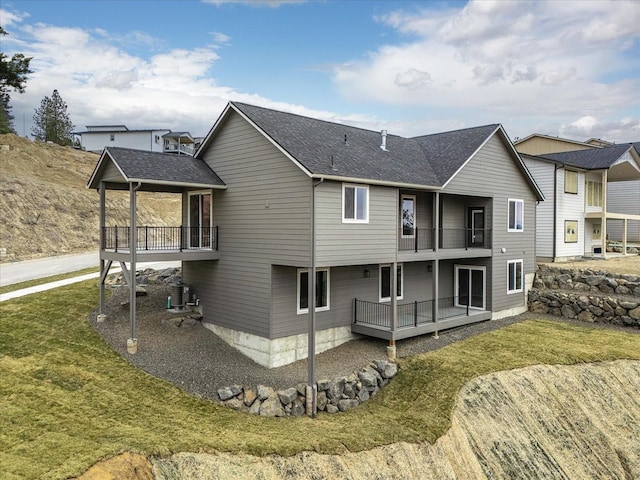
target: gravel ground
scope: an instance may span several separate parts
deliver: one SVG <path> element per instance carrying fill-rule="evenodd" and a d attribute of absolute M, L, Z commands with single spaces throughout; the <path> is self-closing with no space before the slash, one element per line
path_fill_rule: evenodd
<path fill-rule="evenodd" d="M 113 294 L 107 302 L 107 320 L 97 324 L 97 310 L 89 316 L 89 322 L 116 351 L 135 366 L 155 376 L 173 384 L 193 395 L 217 401 L 217 389 L 226 386 L 237 385 L 255 388 L 259 384 L 271 386 L 277 389 L 288 388 L 307 381 L 307 361 L 303 360 L 281 367 L 269 369 L 259 365 L 240 353 L 198 322 L 192 327 L 178 327 L 170 320 L 180 315 L 169 313 L 165 307 L 169 288 L 165 286 L 149 285 L 146 289 L 149 294 L 137 298 L 137 327 L 138 349 L 136 354 L 128 354 L 125 343 L 130 336 L 128 293 L 127 288 L 113 288 Z M 347 343 L 316 356 L 316 373 L 318 379 L 345 376 L 359 370 L 373 360 L 386 358 L 387 341 L 371 338 L 361 338 Z M 530 318 L 548 318 L 560 320 L 553 316 L 525 313 L 521 315 L 498 320 L 488 321 L 441 332 L 437 339 L 430 335 L 425 335 L 396 342 L 398 357 L 405 357 L 437 349 L 472 336 L 497 329 Z M 605 328 L 624 328 L 595 324 L 589 325 Z M 635 329 L 624 329 L 624 331 L 638 333 Z M 571 321 L 577 324 L 586 325 L 581 322 Z"/>

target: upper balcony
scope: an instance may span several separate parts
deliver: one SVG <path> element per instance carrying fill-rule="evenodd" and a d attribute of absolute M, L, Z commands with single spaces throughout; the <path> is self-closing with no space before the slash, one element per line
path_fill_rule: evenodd
<path fill-rule="evenodd" d="M 404 228 L 399 231 L 398 250 L 400 261 L 421 260 L 433 259 L 437 257 L 442 258 L 491 256 L 492 240 L 492 229 L 480 228 L 442 228 L 437 230 L 433 228 L 422 228 L 408 229 Z M 436 253 L 436 242 L 438 246 L 438 253 Z"/>
<path fill-rule="evenodd" d="M 195 227 L 179 226 L 175 227 L 157 226 L 141 226 L 136 228 L 136 253 L 138 260 L 145 262 L 167 260 L 194 261 L 199 260 L 216 260 L 220 258 L 220 254 L 218 250 L 218 227 Z M 100 258 L 117 261 L 128 261 L 131 255 L 131 226 L 109 226 L 103 228 L 102 243 L 100 251 Z"/>

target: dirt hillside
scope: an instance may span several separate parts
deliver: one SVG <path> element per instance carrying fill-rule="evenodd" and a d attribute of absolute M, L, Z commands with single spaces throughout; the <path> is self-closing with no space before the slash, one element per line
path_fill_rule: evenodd
<path fill-rule="evenodd" d="M 0 135 L 0 248 L 7 249 L 7 256 L 0 261 L 14 261 L 37 257 L 88 251 L 98 249 L 99 227 L 99 197 L 96 191 L 87 189 L 86 184 L 98 160 L 98 155 L 56 145 L 36 142 L 10 134 Z M 139 224 L 160 225 L 180 225 L 180 195 L 140 193 L 138 206 Z M 128 225 L 128 193 L 108 191 L 107 196 L 107 224 Z"/>
<path fill-rule="evenodd" d="M 640 361 L 623 361 L 567 366 L 540 365 L 517 370 L 498 372 L 477 378 L 464 386 L 460 393 L 453 413 L 451 429 L 433 445 L 398 443 L 362 452 L 339 455 L 321 455 L 308 451 L 291 457 L 272 456 L 258 457 L 248 455 L 181 453 L 162 459 L 148 459 L 140 455 L 124 454 L 97 465 L 81 476 L 80 480 L 147 479 L 166 480 L 210 478 L 231 479 L 257 478 L 265 480 L 290 479 L 401 479 L 442 480 L 531 479 L 560 480 L 587 479 L 639 479 L 640 474 L 640 404 L 636 399 L 640 388 Z"/>

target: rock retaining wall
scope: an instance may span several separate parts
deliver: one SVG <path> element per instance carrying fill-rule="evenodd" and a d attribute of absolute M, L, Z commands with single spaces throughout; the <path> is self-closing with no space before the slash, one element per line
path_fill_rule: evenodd
<path fill-rule="evenodd" d="M 546 313 L 566 318 L 576 319 L 588 322 L 601 322 L 640 328 L 640 275 L 614 274 L 604 271 L 583 271 L 558 268 L 542 267 L 537 271 L 532 290 L 529 294 L 529 311 L 536 313 Z"/>
<path fill-rule="evenodd" d="M 347 377 L 318 381 L 317 409 L 331 414 L 351 409 L 366 401 L 386 385 L 397 374 L 397 364 L 380 359 L 371 363 L 360 371 Z M 218 389 L 218 396 L 223 404 L 235 410 L 268 417 L 301 416 L 306 413 L 306 384 L 300 383 L 296 387 L 280 390 L 276 390 L 268 386 L 260 385 L 255 389 L 235 385 Z"/>

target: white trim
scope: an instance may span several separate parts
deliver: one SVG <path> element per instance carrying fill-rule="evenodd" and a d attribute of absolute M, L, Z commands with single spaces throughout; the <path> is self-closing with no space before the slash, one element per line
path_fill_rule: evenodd
<path fill-rule="evenodd" d="M 365 224 L 369 223 L 369 186 L 367 185 L 352 184 L 348 183 L 342 183 L 342 214 L 342 223 L 361 223 Z M 345 190 L 348 188 L 353 188 L 354 190 L 353 204 L 354 210 L 354 218 L 345 218 Z M 357 218 L 358 202 L 358 194 L 357 196 L 358 189 L 363 189 L 366 191 L 365 208 L 365 218 L 361 219 Z"/>
<path fill-rule="evenodd" d="M 524 291 L 524 260 L 522 259 L 507 260 L 507 294 L 519 293 Z M 519 263 L 521 265 L 520 274 L 520 288 L 510 289 L 509 281 L 511 265 L 515 265 Z M 517 279 L 515 275 L 517 272 L 517 268 L 514 272 L 514 278 L 517 286 Z"/>
<path fill-rule="evenodd" d="M 483 291 L 482 296 L 482 307 L 478 307 L 469 305 L 469 309 L 486 310 L 486 266 L 476 265 L 458 265 L 454 264 L 454 298 L 455 300 L 454 305 L 460 307 L 465 307 L 468 305 L 459 305 L 459 276 L 458 272 L 461 269 L 482 271 L 483 275 L 482 282 Z M 468 295 L 471 300 L 472 282 L 472 277 L 470 273 L 469 278 L 469 289 Z"/>
<path fill-rule="evenodd" d="M 392 264 L 379 264 L 379 273 L 378 277 L 379 281 L 379 302 L 391 302 L 391 296 L 387 297 L 382 297 L 382 268 L 389 267 L 390 276 L 391 275 Z M 402 263 L 397 263 L 396 265 L 400 272 L 400 294 L 395 298 L 402 301 L 404 292 L 404 269 Z M 390 293 L 393 288 L 393 281 L 391 277 L 390 278 Z"/>
<path fill-rule="evenodd" d="M 209 213 L 209 229 L 212 233 L 213 225 L 213 192 L 210 190 L 196 190 L 188 192 L 187 211 L 187 226 L 190 230 L 191 226 L 191 213 L 190 209 L 191 205 L 191 198 L 194 196 L 200 196 L 209 195 L 210 198 L 209 203 L 210 212 Z M 201 230 L 198 240 L 200 246 L 195 246 L 191 245 L 191 236 L 189 233 L 187 239 L 189 248 L 198 248 L 209 249 L 212 247 L 211 242 L 211 238 L 209 239 L 210 245 L 206 247 L 202 247 L 202 232 Z M 202 204 L 200 201 L 198 207 L 199 211 L 198 214 L 200 223 L 202 223 Z M 204 227 L 202 224 L 200 227 Z"/>
<path fill-rule="evenodd" d="M 524 231 L 524 200 L 520 199 L 508 198 L 507 221 L 507 232 L 515 232 L 519 233 Z M 514 215 L 514 219 L 516 223 L 516 228 L 512 228 L 509 226 L 510 218 L 510 208 L 511 202 L 515 202 L 516 210 Z M 521 228 L 517 228 L 517 205 L 519 202 L 522 206 Z"/>
<path fill-rule="evenodd" d="M 302 273 L 309 273 L 310 269 L 306 268 L 298 268 L 297 271 L 296 282 L 297 286 L 296 291 L 296 310 L 298 315 L 310 313 L 308 307 L 303 309 L 300 308 L 300 278 Z M 330 268 L 327 267 L 323 268 L 316 268 L 316 273 L 322 271 L 327 271 L 327 293 L 326 291 L 327 305 L 325 306 L 315 308 L 315 312 L 327 311 L 330 310 Z M 315 291 L 312 299 L 308 300 L 308 303 L 311 302 L 315 303 Z M 317 283 L 316 286 L 317 289 Z"/>

